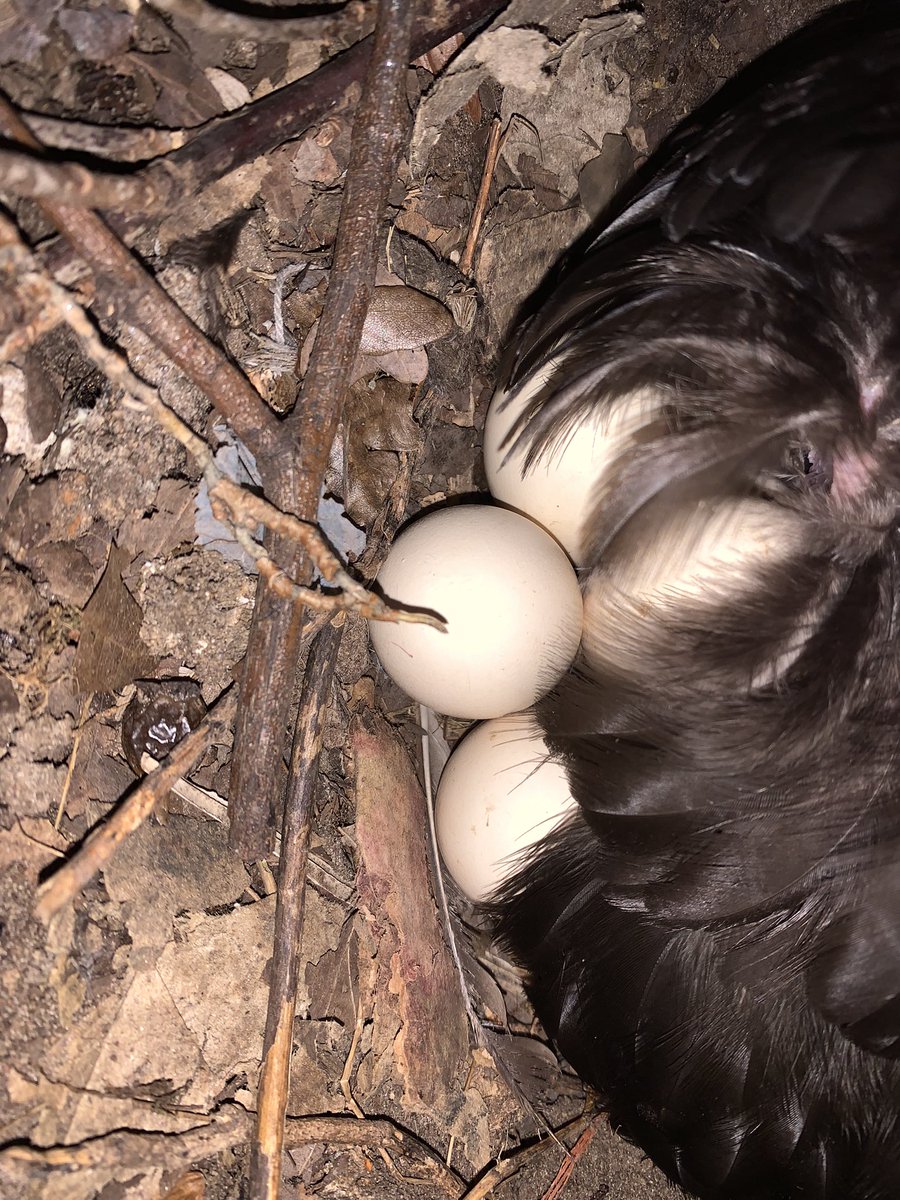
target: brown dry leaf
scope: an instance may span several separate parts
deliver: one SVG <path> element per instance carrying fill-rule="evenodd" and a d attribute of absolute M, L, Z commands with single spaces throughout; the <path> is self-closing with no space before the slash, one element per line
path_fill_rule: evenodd
<path fill-rule="evenodd" d="M 65 9 L 57 17 L 60 26 L 70 38 L 76 51 L 89 60 L 96 62 L 111 61 L 127 50 L 134 31 L 134 19 L 129 14 L 103 10 L 97 11 Z"/>
<path fill-rule="evenodd" d="M 47 542 L 61 542 L 74 541 L 88 532 L 93 522 L 90 481 L 84 472 L 77 470 L 68 470 L 34 483 L 28 482 L 19 488 L 12 502 L 3 530 L 3 547 L 16 560 L 26 559 L 30 551 Z"/>
<path fill-rule="evenodd" d="M 117 540 L 119 544 L 129 550 L 132 557 L 142 554 L 151 559 L 158 558 L 184 543 L 192 544 L 195 538 L 194 515 L 194 487 L 186 481 L 169 478 L 161 481 L 151 512 L 148 516 L 130 514 L 120 527 Z"/>
<path fill-rule="evenodd" d="M 469 1055 L 467 1025 L 457 975 L 443 937 L 441 923 L 432 894 L 426 843 L 427 818 L 424 795 L 406 751 L 387 723 L 371 713 L 353 720 L 351 734 L 356 786 L 359 903 L 376 947 L 372 1052 L 380 1069 L 400 1077 L 407 1106 L 448 1119 L 458 1105 L 459 1089 Z"/>
<path fill-rule="evenodd" d="M 413 420 L 408 386 L 383 376 L 367 386 L 360 383 L 353 385 L 344 423 L 344 465 L 341 493 L 347 513 L 360 527 L 366 527 L 380 512 L 398 470 L 397 452 L 416 453 L 423 435 L 421 427 Z"/>
<path fill-rule="evenodd" d="M 142 620 L 141 609 L 128 591 L 122 579 L 122 573 L 130 561 L 129 552 L 114 545 L 102 578 L 84 611 L 79 643 L 74 662 L 74 672 L 81 692 L 114 691 L 134 679 L 150 675 L 155 665 L 155 660 L 139 637 Z"/>
<path fill-rule="evenodd" d="M 133 782 L 133 774 L 121 760 L 118 729 L 109 725 L 103 720 L 89 719 L 82 726 L 80 739 L 66 798 L 66 815 L 70 821 L 83 817 L 90 822 L 97 817 L 88 813 L 91 803 L 111 804 L 120 798 Z"/>
<path fill-rule="evenodd" d="M 228 848 L 227 835 L 223 827 L 213 822 L 172 813 L 166 826 L 144 824 L 125 841 L 104 869 L 104 882 L 111 901 L 119 905 L 131 940 L 132 954 L 141 954 L 147 962 L 173 939 L 173 924 L 176 914 L 201 910 L 219 909 L 238 901 L 249 885 L 249 877 L 243 865 Z"/>
<path fill-rule="evenodd" d="M 321 184 L 330 185 L 336 182 L 342 171 L 330 149 L 315 137 L 305 137 L 299 143 L 291 159 L 291 169 L 296 179 L 305 184 Z"/>
<path fill-rule="evenodd" d="M 75 1103 L 56 1113 L 47 1112 L 35 1136 L 70 1143 L 103 1134 L 120 1122 L 123 1101 L 142 1101 L 142 1113 L 129 1116 L 129 1124 L 140 1118 L 140 1128 L 165 1130 L 173 1125 L 166 1101 L 177 1097 L 180 1105 L 205 1110 L 212 1106 L 228 1079 L 244 1074 L 253 1081 L 261 1052 L 267 992 L 264 974 L 271 950 L 274 897 L 217 915 L 194 913 L 179 919 L 175 937 L 159 953 L 135 951 L 121 978 L 107 978 L 108 991 L 82 1011 L 67 1032 L 48 1048 L 43 1065 L 48 1077 L 71 1088 Z M 162 1109 L 147 1101 L 156 1098 L 163 1102 Z"/>
<path fill-rule="evenodd" d="M 358 379 L 379 369 L 392 374 L 391 366 L 398 365 L 404 379 L 410 375 L 409 359 L 390 357 L 400 351 L 422 352 L 424 346 L 448 335 L 456 326 L 450 311 L 433 296 L 405 285 L 380 285 L 375 287 L 362 332 L 359 355 L 354 368 L 354 378 Z M 299 370 L 302 376 L 306 372 L 318 329 L 316 320 L 305 340 L 299 358 Z M 415 361 L 415 377 L 411 382 L 420 382 L 424 376 L 421 371 L 422 357 Z M 427 355 L 424 359 L 427 369 Z"/>
<path fill-rule="evenodd" d="M 188 1171 L 164 1195 L 160 1200 L 204 1200 L 206 1189 L 204 1177 L 200 1172 Z"/>
<path fill-rule="evenodd" d="M 133 51 L 121 57 L 120 68 L 132 74 L 138 89 L 154 96 L 153 115 L 161 125 L 176 126 L 195 126 L 222 114 L 224 106 L 218 92 L 184 47 L 173 41 L 168 52 L 145 54 Z"/>

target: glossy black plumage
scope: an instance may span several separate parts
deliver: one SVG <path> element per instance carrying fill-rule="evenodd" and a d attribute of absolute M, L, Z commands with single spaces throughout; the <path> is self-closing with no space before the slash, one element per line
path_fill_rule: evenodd
<path fill-rule="evenodd" d="M 685 592 L 646 612 L 624 604 L 619 622 L 632 639 L 622 661 L 581 663 L 536 710 L 554 753 L 563 756 L 581 813 L 563 830 L 540 845 L 497 900 L 498 935 L 525 970 L 536 1011 L 568 1060 L 607 1099 L 612 1120 L 687 1189 L 711 1200 L 886 1200 L 900 1193 L 900 372 L 900 10 L 893 2 L 844 6 L 761 62 L 731 90 L 725 115 L 695 121 L 661 155 L 659 171 L 570 270 L 519 346 L 509 387 L 524 386 L 552 359 L 558 367 L 528 406 L 515 434 L 539 456 L 597 407 L 649 386 L 664 406 L 599 486 L 589 523 L 588 586 L 614 584 L 631 556 L 653 554 L 654 540 L 730 502 L 763 501 L 791 530 L 790 550 L 747 571 L 734 566 L 700 596 Z"/>

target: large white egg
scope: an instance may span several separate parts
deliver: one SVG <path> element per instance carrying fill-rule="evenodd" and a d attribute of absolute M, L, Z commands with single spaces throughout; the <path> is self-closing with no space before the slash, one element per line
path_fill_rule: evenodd
<path fill-rule="evenodd" d="M 512 872 L 530 847 L 554 830 L 577 806 L 570 793 L 563 765 L 549 756 L 548 749 L 531 715 L 519 713 L 477 725 L 462 741 L 450 757 L 441 776 L 435 803 L 436 838 L 445 865 L 462 891 L 475 902 L 485 901 Z"/>
<path fill-rule="evenodd" d="M 498 717 L 531 705 L 557 681 L 573 660 L 580 640 L 582 615 L 581 591 L 572 566 L 556 542 L 535 523 L 506 509 L 485 505 L 463 505 L 431 512 L 413 522 L 396 540 L 377 578 L 386 597 L 407 606 L 430 609 L 447 619 L 447 633 L 422 625 L 370 621 L 371 642 L 386 672 L 414 699 L 444 714 L 469 718 Z"/>
<path fill-rule="evenodd" d="M 639 392 L 606 405 L 602 405 L 546 451 L 535 463 L 525 470 L 526 449 L 519 448 L 510 454 L 505 438 L 528 403 L 552 375 L 558 364 L 552 361 L 513 396 L 498 391 L 490 404 L 484 431 L 484 464 L 490 490 L 494 498 L 537 521 L 559 541 L 577 566 L 584 562 L 583 528 L 604 477 L 613 461 L 624 451 L 637 431 L 658 416 L 663 399 L 650 391 Z"/>
<path fill-rule="evenodd" d="M 583 657 L 591 665 L 644 672 L 655 663 L 655 638 L 665 635 L 666 627 L 688 613 L 693 621 L 701 620 L 704 608 L 710 609 L 757 587 L 760 570 L 787 562 L 803 545 L 803 522 L 796 514 L 757 498 L 733 498 L 714 502 L 676 503 L 667 511 L 648 510 L 632 521 L 612 546 L 608 556 L 587 582 L 584 595 Z"/>

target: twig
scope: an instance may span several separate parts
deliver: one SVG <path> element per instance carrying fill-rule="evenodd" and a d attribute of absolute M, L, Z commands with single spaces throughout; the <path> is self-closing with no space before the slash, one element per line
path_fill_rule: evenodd
<path fill-rule="evenodd" d="M 581 1132 L 591 1119 L 582 1115 L 557 1131 L 552 1138 L 542 1138 L 522 1147 L 513 1154 L 499 1162 L 464 1193 L 464 1200 L 484 1200 L 499 1184 L 522 1169 L 528 1160 L 544 1152 L 549 1145 L 555 1145 L 563 1150 L 568 1157 L 569 1152 L 560 1140 L 564 1136 L 577 1130 Z"/>
<path fill-rule="evenodd" d="M 76 183 L 67 175 L 73 166 L 84 174 L 84 165 L 34 160 L 46 169 L 39 179 L 21 156 L 9 160 L 18 175 L 20 194 L 41 195 L 58 202 L 115 210 L 132 215 L 169 210 L 181 197 L 191 196 L 236 168 L 266 154 L 300 134 L 346 100 L 347 90 L 364 77 L 374 41 L 370 34 L 314 71 L 222 118 L 212 121 L 185 143 L 137 171 L 119 176 L 98 171 L 94 179 Z M 441 5 L 425 6 L 417 18 L 409 60 L 425 53 L 446 40 L 490 19 L 508 0 L 446 0 Z M 293 21 L 275 15 L 264 20 L 215 10 L 202 3 L 204 27 L 223 18 L 266 26 L 265 37 L 290 38 Z M 167 131 L 148 131 L 143 158 L 153 155 L 151 136 Z M 17 191 L 17 176 L 4 176 L 4 186 Z M 45 189 L 55 176 L 62 190 L 56 194 Z M 186 0 L 172 0 L 183 17 Z M 308 17 L 300 21 L 308 34 Z M 35 130 L 42 127 L 28 117 Z M 30 144 L 16 134 L 15 140 Z"/>
<path fill-rule="evenodd" d="M 69 291 L 47 277 L 20 238 L 13 224 L 0 214 L 0 273 L 12 277 L 20 294 L 51 328 L 58 320 L 67 323 L 77 335 L 86 354 L 127 395 L 126 404 L 151 414 L 163 428 L 183 445 L 205 475 L 215 517 L 229 525 L 242 546 L 253 557 L 266 581 L 282 598 L 325 612 L 352 610 L 369 619 L 421 623 L 444 631 L 445 623 L 428 612 L 393 607 L 352 578 L 315 525 L 295 519 L 226 477 L 219 470 L 209 446 L 161 400 L 157 391 L 136 377 L 122 354 L 103 344 L 86 313 Z M 342 589 L 339 594 L 329 594 L 297 584 L 286 575 L 247 531 L 262 525 L 303 549 L 315 563 L 325 581 Z M 80 723 L 57 821 L 61 815 L 81 732 Z"/>
<path fill-rule="evenodd" d="M 176 745 L 160 766 L 140 783 L 102 825 L 96 827 L 72 857 L 39 889 L 36 913 L 42 920 L 49 921 L 67 902 L 71 901 L 106 864 L 120 843 L 143 823 L 160 800 L 167 795 L 176 781 L 191 771 L 209 747 L 224 735 L 234 716 L 235 698 L 232 690 L 222 698 L 197 727 Z"/>
<path fill-rule="evenodd" d="M 494 118 L 491 127 L 480 185 L 472 215 L 465 245 L 459 263 L 459 270 L 464 275 L 471 276 L 475 250 L 488 203 L 490 188 L 492 182 L 501 145 L 501 123 L 499 118 Z"/>
<path fill-rule="evenodd" d="M 593 1140 L 600 1117 L 595 1117 L 588 1126 L 580 1135 L 560 1166 L 554 1179 L 540 1200 L 558 1200 L 569 1180 L 577 1162 L 584 1154 Z"/>
<path fill-rule="evenodd" d="M 285 1120 L 299 965 L 297 950 L 302 928 L 307 857 L 312 810 L 319 779 L 318 762 L 341 632 L 330 625 L 323 628 L 310 649 L 298 714 L 282 832 L 282 853 L 279 870 L 274 942 L 262 1065 L 257 1100 L 258 1122 L 256 1139 L 252 1148 L 249 1178 L 249 1200 L 276 1200 L 280 1193 Z"/>
<path fill-rule="evenodd" d="M 374 282 L 379 226 L 399 155 L 413 0 L 381 0 L 369 69 L 354 120 L 351 149 L 328 288 L 314 348 L 295 409 L 284 422 L 284 453 L 266 464 L 278 490 L 274 498 L 279 507 L 303 520 L 315 519 L 320 487 L 341 415 Z M 229 791 L 233 799 L 229 844 L 245 859 L 257 860 L 268 855 L 274 823 L 274 781 L 283 753 L 284 732 L 300 651 L 302 614 L 267 587 L 258 591 L 245 662 L 236 745 L 254 745 L 254 755 L 234 753 Z M 304 559 L 293 546 L 276 537 L 271 554 L 294 579 L 303 579 Z M 264 722 L 255 717 L 262 709 L 267 713 Z"/>
<path fill-rule="evenodd" d="M 356 1052 L 365 1024 L 363 1013 L 363 997 L 361 993 L 357 1003 L 356 1019 L 350 1047 L 346 1056 L 339 1084 L 348 1109 L 359 1119 L 364 1119 L 365 1115 L 353 1094 L 351 1080 Z"/>
<path fill-rule="evenodd" d="M 55 831 L 59 831 L 74 773 L 81 741 L 94 693 L 88 693 L 83 700 L 75 731 L 66 774 L 53 825 Z"/>
<path fill-rule="evenodd" d="M 280 423 L 243 374 L 201 332 L 144 269 L 107 225 L 93 212 L 42 199 L 39 208 L 103 282 L 103 298 L 111 308 L 115 318 L 143 330 L 228 421 L 238 436 L 260 461 L 273 454 L 281 441 Z M 30 149 L 39 149 L 34 137 L 6 100 L 0 96 L 0 133 Z"/>
<path fill-rule="evenodd" d="M 33 134 L 43 145 L 58 151 L 73 150 L 119 164 L 144 163 L 181 148 L 191 136 L 191 131 L 179 128 L 159 128 L 151 126 L 134 126 L 118 127 L 44 115 L 33 111 L 20 109 L 20 114 Z"/>
<path fill-rule="evenodd" d="M 36 1165 L 59 1171 L 87 1170 L 108 1167 L 138 1171 L 146 1169 L 148 1163 L 171 1170 L 188 1167 L 200 1160 L 247 1142 L 252 1136 L 254 1114 L 235 1103 L 226 1102 L 210 1117 L 198 1118 L 198 1125 L 181 1133 L 117 1131 L 91 1138 L 74 1145 L 43 1147 L 15 1144 L 0 1150 L 0 1165 L 7 1167 Z M 364 1119 L 340 1116 L 314 1117 L 287 1118 L 284 1145 L 288 1149 L 311 1144 L 389 1147 L 395 1151 L 426 1162 L 436 1182 L 449 1196 L 458 1197 L 463 1191 L 462 1181 L 423 1141 L 384 1118 Z"/>
<path fill-rule="evenodd" d="M 306 482 L 303 492 L 316 497 L 343 409 L 344 394 L 349 386 L 374 285 L 381 220 L 396 168 L 405 120 L 405 82 L 415 0 L 380 0 L 373 50 L 362 95 L 354 119 L 351 150 L 333 256 L 332 269 L 317 334 L 298 403 L 286 423 L 297 443 L 315 450 L 304 454 L 301 475 Z"/>
<path fill-rule="evenodd" d="M 17 195 L 34 199 L 49 199 L 59 203 L 81 207 L 136 210 L 160 208 L 166 197 L 161 195 L 159 186 L 139 174 L 125 175 L 89 169 L 79 162 L 58 163 L 31 152 L 0 148 L 0 173 L 4 189 Z"/>

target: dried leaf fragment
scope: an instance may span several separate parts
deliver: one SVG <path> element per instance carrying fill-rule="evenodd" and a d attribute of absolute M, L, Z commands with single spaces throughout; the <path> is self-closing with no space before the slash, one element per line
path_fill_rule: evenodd
<path fill-rule="evenodd" d="M 402 351 L 414 351 L 450 333 L 455 327 L 454 319 L 447 307 L 430 295 L 404 285 L 375 286 L 371 304 L 364 324 L 357 363 L 354 374 L 357 379 L 367 370 L 373 370 L 371 359 Z M 314 322 L 302 348 L 299 365 L 301 374 L 305 374 L 318 328 L 318 322 Z M 384 366 L 386 373 L 391 374 L 389 366 Z"/>
<path fill-rule="evenodd" d="M 74 672 L 81 692 L 113 691 L 136 678 L 149 675 L 156 663 L 140 637 L 142 611 L 125 586 L 122 575 L 130 560 L 129 552 L 115 545 L 110 553 L 106 569 L 84 612 L 78 648 L 74 660 Z"/>

